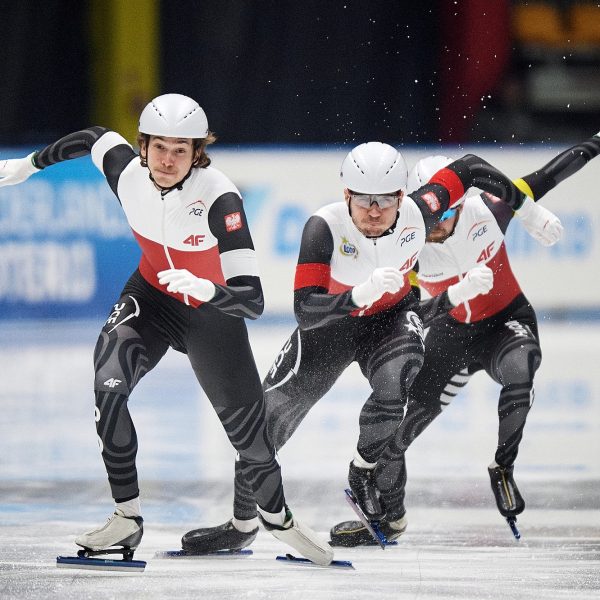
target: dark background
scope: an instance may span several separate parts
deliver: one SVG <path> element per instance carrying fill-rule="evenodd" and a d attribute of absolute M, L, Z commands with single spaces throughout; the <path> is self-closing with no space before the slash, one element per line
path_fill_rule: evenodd
<path fill-rule="evenodd" d="M 599 2 L 511 2 L 507 0 L 429 0 L 417 1 L 365 0 L 218 0 L 159 0 L 159 64 L 147 66 L 159 71 L 159 93 L 178 92 L 195 97 L 206 110 L 210 125 L 224 144 L 344 144 L 374 139 L 396 144 L 433 143 L 577 141 L 598 131 L 600 119 L 600 19 Z M 50 0 L 46 2 L 19 2 L 0 0 L 3 27 L 0 106 L 0 145 L 40 143 L 92 124 L 92 103 L 98 99 L 91 81 L 90 0 Z M 585 19 L 587 33 L 578 33 L 575 10 L 583 5 L 592 11 Z M 522 11 L 545 5 L 555 20 Z"/>

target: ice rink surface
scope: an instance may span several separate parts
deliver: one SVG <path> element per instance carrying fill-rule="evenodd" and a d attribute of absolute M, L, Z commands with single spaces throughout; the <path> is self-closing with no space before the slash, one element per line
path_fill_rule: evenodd
<path fill-rule="evenodd" d="M 592 599 L 600 597 L 600 395 L 596 378 L 600 326 L 540 323 L 545 362 L 536 379 L 537 398 L 529 418 L 515 473 L 528 508 L 517 520 L 523 539 L 517 543 L 493 504 L 486 469 L 495 447 L 497 389 L 479 375 L 409 450 L 407 500 L 409 527 L 395 548 L 336 549 L 336 558 L 354 561 L 355 571 L 279 564 L 274 558 L 287 548 L 262 530 L 252 547 L 254 555 L 242 558 L 154 559 L 157 551 L 179 548 L 180 536 L 190 528 L 219 524 L 231 516 L 233 453 L 208 403 L 201 394 L 184 356 L 171 352 L 132 394 L 131 407 L 139 438 L 138 463 L 146 534 L 134 558 L 149 561 L 145 573 L 120 573 L 56 569 L 55 556 L 75 554 L 74 536 L 103 522 L 111 511 L 110 496 L 94 435 L 91 355 L 100 323 L 27 323 L 0 324 L 1 405 L 0 436 L 0 598 L 99 598 L 348 599 L 392 598 L 405 599 Z M 347 465 L 356 441 L 358 412 L 369 390 L 358 371 L 351 368 L 312 412 L 280 454 L 288 501 L 295 514 L 325 535 L 335 522 L 354 518 L 343 497 Z M 251 326 L 251 335 L 261 376 L 265 373 L 293 326 Z"/>

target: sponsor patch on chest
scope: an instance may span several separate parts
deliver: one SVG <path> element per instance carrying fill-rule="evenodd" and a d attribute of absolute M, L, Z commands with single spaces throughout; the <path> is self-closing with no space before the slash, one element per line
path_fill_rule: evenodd
<path fill-rule="evenodd" d="M 206 206 L 203 201 L 200 199 L 193 202 L 186 207 L 190 210 L 188 214 L 200 217 L 203 215 L 206 209 Z"/>
<path fill-rule="evenodd" d="M 356 259 L 358 258 L 358 248 L 344 237 L 342 239 L 339 249 L 340 253 L 344 256 L 349 257 Z"/>

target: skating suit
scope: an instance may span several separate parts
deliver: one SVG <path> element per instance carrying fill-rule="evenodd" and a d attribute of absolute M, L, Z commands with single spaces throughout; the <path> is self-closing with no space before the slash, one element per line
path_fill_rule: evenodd
<path fill-rule="evenodd" d="M 69 135 L 41 151 L 36 157 L 37 164 L 43 167 L 89 153 L 120 202 L 142 252 L 139 269 L 134 272 L 111 310 L 98 339 L 94 357 L 95 371 L 96 425 L 113 497 L 119 502 L 136 497 L 139 492 L 136 466 L 137 438 L 128 408 L 129 395 L 141 378 L 156 366 L 169 347 L 187 354 L 194 373 L 221 420 L 231 442 L 239 453 L 241 468 L 251 470 L 257 502 L 269 512 L 280 512 L 284 503 L 280 469 L 265 429 L 263 392 L 248 339 L 244 317 L 257 318 L 263 311 L 263 297 L 254 250 L 239 192 L 226 176 L 212 167 L 194 168 L 180 185 L 166 190 L 157 189 L 131 146 L 117 133 L 97 126 Z M 202 303 L 186 295 L 171 293 L 158 283 L 157 273 L 168 268 L 185 269 L 216 284 L 216 294 L 210 302 Z M 169 397 L 164 399 L 177 409 L 176 398 Z"/>
<path fill-rule="evenodd" d="M 311 408 L 333 385 L 346 368 L 355 360 L 373 390 L 359 414 L 360 433 L 356 449 L 366 462 L 376 463 L 403 418 L 409 389 L 423 361 L 423 329 L 419 305 L 406 276 L 404 286 L 396 295 L 387 293 L 369 307 L 357 307 L 352 301 L 352 288 L 368 279 L 374 269 L 380 267 L 395 267 L 407 275 L 424 247 L 426 235 L 446 208 L 459 201 L 473 177 L 468 165 L 476 165 L 488 174 L 488 165 L 484 166 L 472 155 L 454 171 L 447 169 L 426 186 L 402 200 L 396 221 L 391 229 L 379 238 L 369 239 L 359 232 L 351 218 L 346 203 L 340 202 L 321 207 L 307 222 L 303 232 L 295 280 L 294 309 L 299 326 L 284 344 L 264 380 L 269 428 L 277 449 L 287 441 Z M 237 518 L 250 519 L 256 511 L 251 490 L 237 471 L 234 513 Z M 499 173 L 495 172 L 489 177 L 498 187 L 507 182 Z M 513 193 L 506 186 L 506 199 Z"/>
<path fill-rule="evenodd" d="M 442 243 L 427 243 L 419 258 L 419 280 L 421 287 L 435 298 L 421 303 L 426 330 L 424 363 L 410 390 L 406 415 L 379 468 L 385 475 L 378 478 L 390 521 L 399 518 L 404 512 L 404 490 L 407 476 L 404 453 L 410 444 L 441 412 L 464 386 L 474 372 L 484 369 L 501 387 L 498 403 L 499 428 L 497 449 L 494 458 L 501 466 L 511 466 L 515 461 L 528 413 L 534 398 L 533 379 L 542 359 L 535 313 L 522 291 L 511 269 L 506 250 L 504 235 L 514 212 L 500 199 L 485 193 L 480 196 L 467 196 L 453 235 Z M 490 292 L 453 307 L 447 296 L 448 287 L 462 279 L 469 269 L 485 263 L 494 273 L 494 284 Z"/>

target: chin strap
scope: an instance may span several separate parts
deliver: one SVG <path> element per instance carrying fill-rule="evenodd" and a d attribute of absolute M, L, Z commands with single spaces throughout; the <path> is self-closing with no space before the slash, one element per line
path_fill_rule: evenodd
<path fill-rule="evenodd" d="M 378 239 L 380 238 L 391 234 L 394 233 L 399 217 L 399 211 L 397 211 L 396 216 L 396 218 L 393 224 L 384 232 L 378 236 L 364 236 L 368 239 Z M 349 207 L 349 212 L 351 217 L 350 209 Z"/>
<path fill-rule="evenodd" d="M 168 187 L 164 187 L 158 184 L 153 177 L 151 172 L 149 169 L 149 178 L 152 182 L 160 191 L 163 197 L 170 192 L 176 189 L 180 191 L 183 189 L 183 185 L 186 180 L 191 176 L 192 172 L 192 167 L 185 176 L 182 180 L 172 186 Z"/>

